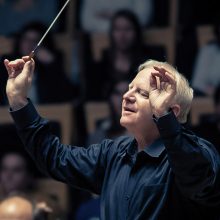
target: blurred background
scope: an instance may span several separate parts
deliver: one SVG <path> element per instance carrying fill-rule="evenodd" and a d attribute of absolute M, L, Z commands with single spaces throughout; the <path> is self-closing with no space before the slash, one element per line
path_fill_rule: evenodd
<path fill-rule="evenodd" d="M 127 132 L 119 125 L 122 95 L 127 90 L 129 82 L 136 75 L 138 66 L 148 59 L 155 59 L 168 62 L 175 66 L 189 81 L 194 90 L 194 99 L 187 126 L 201 136 L 207 138 L 220 150 L 220 17 L 218 0 L 201 1 L 197 0 L 71 0 L 66 8 L 35 54 L 36 67 L 34 81 L 29 96 L 36 106 L 42 116 L 50 119 L 51 131 L 60 137 L 63 143 L 86 147 L 105 138 L 114 138 Z M 99 197 L 50 179 L 40 172 L 23 150 L 22 146 L 8 112 L 8 104 L 5 92 L 7 73 L 3 63 L 4 58 L 11 60 L 30 54 L 65 2 L 64 0 L 0 0 L 0 146 L 0 200 L 15 192 L 23 192 L 36 202 L 45 201 L 53 210 L 48 219 L 99 220 Z"/>

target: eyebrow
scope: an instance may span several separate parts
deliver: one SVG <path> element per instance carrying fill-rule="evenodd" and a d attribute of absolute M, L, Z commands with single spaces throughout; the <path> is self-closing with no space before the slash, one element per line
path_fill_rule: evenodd
<path fill-rule="evenodd" d="M 147 94 L 150 94 L 148 93 L 150 92 L 145 89 L 141 88 L 141 86 L 136 87 L 141 91 Z M 133 85 L 131 82 L 129 85 L 129 89 L 134 86 Z"/>

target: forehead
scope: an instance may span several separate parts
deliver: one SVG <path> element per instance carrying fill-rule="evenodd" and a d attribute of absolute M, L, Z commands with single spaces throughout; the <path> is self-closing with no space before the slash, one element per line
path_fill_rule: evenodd
<path fill-rule="evenodd" d="M 126 25 L 132 26 L 132 22 L 127 18 L 122 16 L 118 16 L 120 17 L 115 18 L 114 23 L 114 25 L 118 25 L 125 26 L 123 25 L 128 26 Z"/>
<path fill-rule="evenodd" d="M 9 167 L 17 165 L 15 166 L 21 166 L 25 165 L 25 160 L 22 156 L 14 154 L 10 154 L 8 155 L 7 155 L 2 159 L 1 164 L 3 166 L 7 166 Z"/>
<path fill-rule="evenodd" d="M 145 86 L 143 87 L 148 88 L 150 85 L 150 80 L 151 72 L 156 71 L 152 68 L 154 67 L 152 67 L 144 69 L 139 72 L 138 73 L 134 79 L 131 83 L 132 85 L 135 84 L 133 85 Z"/>

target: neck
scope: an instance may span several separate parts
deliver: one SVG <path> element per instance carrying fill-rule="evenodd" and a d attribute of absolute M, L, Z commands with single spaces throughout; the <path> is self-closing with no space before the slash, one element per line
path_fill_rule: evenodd
<path fill-rule="evenodd" d="M 140 151 L 145 150 L 143 149 L 149 146 L 158 138 L 159 138 L 159 133 L 157 132 L 153 133 L 155 132 L 151 132 L 150 136 L 148 133 L 147 137 L 142 135 L 136 135 L 135 138 L 137 142 L 138 146 L 138 151 Z"/>

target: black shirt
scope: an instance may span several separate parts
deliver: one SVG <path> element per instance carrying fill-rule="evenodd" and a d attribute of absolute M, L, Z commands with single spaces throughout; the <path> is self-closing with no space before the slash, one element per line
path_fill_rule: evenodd
<path fill-rule="evenodd" d="M 43 170 L 49 175 L 56 179 L 67 183 L 96 193 L 101 194 L 101 215 L 102 219 L 122 220 L 126 219 L 131 220 L 182 220 L 218 219 L 217 209 L 220 204 L 220 182 L 219 175 L 220 161 L 218 153 L 210 143 L 196 136 L 182 127 L 178 122 L 173 113 L 171 112 L 155 121 L 162 137 L 142 151 L 138 152 L 136 140 L 130 137 L 120 137 L 115 140 L 105 140 L 99 144 L 92 145 L 88 148 L 69 146 L 61 144 L 58 138 L 50 134 L 47 121 L 39 116 L 30 101 L 26 106 L 19 110 L 10 113 L 14 119 L 20 135 L 28 151 L 39 166 Z"/>

